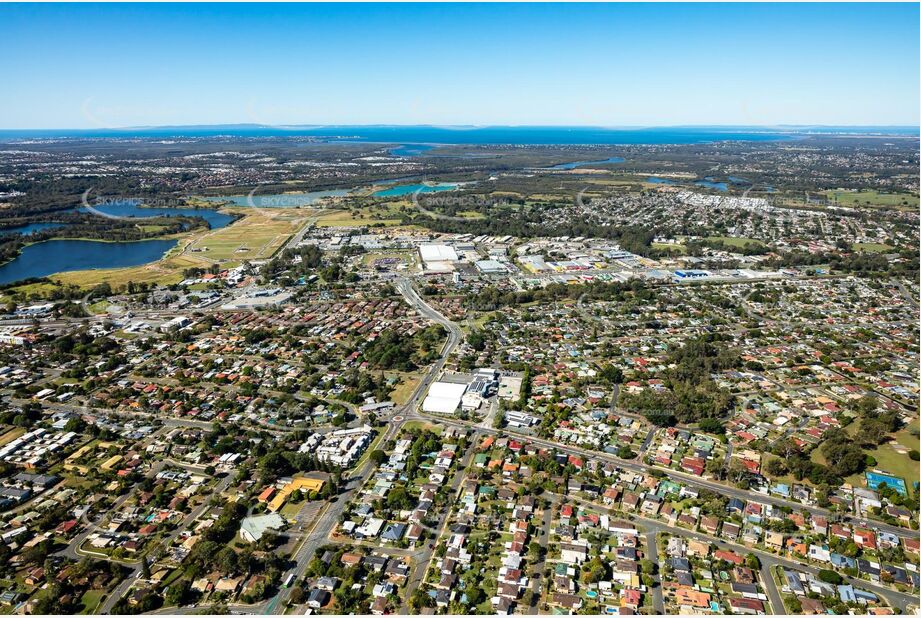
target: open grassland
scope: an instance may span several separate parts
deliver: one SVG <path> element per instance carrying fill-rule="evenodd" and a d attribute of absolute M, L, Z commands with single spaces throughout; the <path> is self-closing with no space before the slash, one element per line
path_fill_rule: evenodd
<path fill-rule="evenodd" d="M 764 245 L 761 241 L 755 239 L 740 237 L 712 236 L 705 239 L 711 241 L 721 242 L 728 246 L 736 248 L 743 248 L 746 244 L 751 243 L 755 245 Z"/>
<path fill-rule="evenodd" d="M 398 405 L 404 405 L 409 399 L 422 379 L 418 373 L 393 372 L 389 372 L 387 377 L 396 377 L 401 380 L 395 387 L 394 391 L 390 394 L 390 399 Z"/>
<path fill-rule="evenodd" d="M 852 248 L 856 251 L 868 253 L 883 253 L 893 251 L 895 247 L 882 243 L 855 243 Z"/>
<path fill-rule="evenodd" d="M 401 218 L 397 213 L 378 209 L 375 215 L 370 209 L 354 210 L 329 210 L 318 216 L 315 223 L 319 227 L 371 226 L 396 226 L 400 224 Z"/>
<path fill-rule="evenodd" d="M 429 422 L 412 420 L 413 421 L 406 421 L 403 426 L 405 431 L 410 431 L 416 429 L 429 431 L 440 434 L 442 430 L 441 426 Z"/>
<path fill-rule="evenodd" d="M 919 205 L 919 196 L 905 193 L 882 193 L 872 190 L 848 191 L 837 191 L 831 190 L 825 192 L 829 200 L 836 201 L 839 206 L 854 208 L 858 207 L 895 208 L 905 210 L 916 210 Z"/>
<path fill-rule="evenodd" d="M 677 254 L 682 254 L 686 253 L 686 246 L 683 244 L 657 243 L 654 242 L 650 244 L 652 248 L 663 251 L 668 251 Z"/>
<path fill-rule="evenodd" d="M 39 283 L 30 283 L 11 287 L 4 291 L 3 295 L 0 297 L 0 301 L 5 302 L 9 301 L 13 295 L 20 294 L 26 298 L 38 298 L 43 297 L 60 288 L 60 286 L 53 283 L 37 282 Z"/>
<path fill-rule="evenodd" d="M 412 216 L 419 214 L 410 200 L 397 200 L 348 209 L 336 208 L 314 211 L 316 218 L 316 226 L 323 227 L 363 226 L 390 227 L 401 225 L 404 215 Z M 468 210 L 456 212 L 455 216 L 476 219 L 485 218 L 483 214 L 476 211 Z M 439 207 L 433 206 L 432 210 L 437 212 Z"/>
<path fill-rule="evenodd" d="M 205 233 L 194 238 L 185 249 L 184 254 L 199 257 L 211 262 L 221 262 L 266 259 L 271 257 L 307 220 L 306 211 L 294 209 L 227 209 L 230 213 L 243 214 L 243 218 L 226 227 Z"/>

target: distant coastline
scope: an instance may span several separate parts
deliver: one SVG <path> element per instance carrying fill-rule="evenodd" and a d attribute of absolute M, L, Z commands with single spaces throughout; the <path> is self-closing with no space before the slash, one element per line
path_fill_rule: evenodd
<path fill-rule="evenodd" d="M 687 126 L 665 127 L 509 126 L 459 126 L 441 127 L 422 125 L 409 126 L 359 125 L 305 126 L 223 125 L 194 125 L 188 126 L 139 127 L 116 129 L 68 129 L 0 130 L 0 141 L 63 139 L 107 139 L 232 138 L 299 138 L 312 138 L 319 142 L 337 143 L 342 142 L 458 145 L 462 144 L 575 145 L 687 144 L 726 141 L 779 141 L 814 136 L 918 137 L 920 128 L 904 126 Z"/>

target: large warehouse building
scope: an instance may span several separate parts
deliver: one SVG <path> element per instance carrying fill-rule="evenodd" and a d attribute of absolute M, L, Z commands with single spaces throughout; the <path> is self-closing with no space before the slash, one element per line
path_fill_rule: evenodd
<path fill-rule="evenodd" d="M 423 402 L 422 407 L 423 411 L 428 412 L 446 414 L 452 414 L 456 411 L 467 388 L 466 384 L 460 383 L 436 382 L 431 385 L 427 396 Z"/>
<path fill-rule="evenodd" d="M 453 247 L 443 244 L 424 244 L 419 247 L 420 256 L 425 266 L 425 270 L 436 271 L 449 271 L 453 269 L 452 264 L 458 261 L 459 258 L 457 253 Z"/>

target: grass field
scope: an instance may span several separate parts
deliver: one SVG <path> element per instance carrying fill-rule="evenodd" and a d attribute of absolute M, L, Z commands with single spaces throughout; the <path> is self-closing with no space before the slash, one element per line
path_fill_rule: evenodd
<path fill-rule="evenodd" d="M 896 433 L 895 436 L 896 441 L 903 446 L 909 449 L 919 449 L 919 432 L 921 432 L 921 421 L 917 418 L 902 430 Z"/>
<path fill-rule="evenodd" d="M 895 476 L 903 478 L 907 483 L 910 493 L 914 493 L 913 484 L 919 481 L 919 463 L 910 459 L 907 453 L 900 453 L 893 447 L 893 443 L 887 443 L 868 453 L 877 460 L 877 465 L 872 468 L 885 471 Z M 895 443 L 909 450 L 919 450 L 918 432 L 919 428 L 919 420 L 915 419 L 912 423 L 900 431 L 894 434 Z M 863 475 L 857 475 L 856 479 L 861 486 L 864 481 Z M 855 482 L 854 477 L 850 477 L 848 481 Z"/>
<path fill-rule="evenodd" d="M 897 208 L 907 210 L 916 210 L 919 205 L 919 197 L 911 194 L 900 194 L 882 193 L 872 190 L 850 191 L 836 191 L 832 190 L 825 193 L 830 200 L 837 200 L 837 205 L 845 207 L 857 207 L 861 206 Z"/>
<path fill-rule="evenodd" d="M 919 463 L 911 460 L 908 455 L 897 452 L 889 442 L 875 449 L 865 452 L 874 458 L 878 463 L 871 468 L 884 471 L 905 480 L 909 488 L 910 493 L 913 493 L 913 483 L 919 481 Z M 894 435 L 895 442 L 909 449 L 918 449 L 918 439 L 912 432 L 917 432 L 919 427 L 917 419 L 908 426 Z M 848 477 L 846 481 L 857 487 L 866 487 L 866 478 L 862 473 Z M 827 460 L 821 455 L 820 449 L 814 449 L 811 454 L 812 461 L 825 465 Z M 855 435 L 859 428 L 859 421 L 849 425 L 845 430 L 849 435 Z"/>
<path fill-rule="evenodd" d="M 755 239 L 740 237 L 712 236 L 705 239 L 709 241 L 719 241 L 731 247 L 742 248 L 748 243 L 752 243 L 758 245 L 764 245 L 761 241 Z"/>
<path fill-rule="evenodd" d="M 366 213 L 361 211 L 329 210 L 317 218 L 316 223 L 317 227 L 373 226 L 371 225 L 396 226 L 400 224 L 400 218 L 395 216 L 391 216 L 384 212 L 380 212 L 380 217 L 370 215 L 370 212 Z"/>
<path fill-rule="evenodd" d="M 441 433 L 442 429 L 441 427 L 424 421 L 406 421 L 403 426 L 404 430 L 421 429 L 430 431 L 439 434 Z"/>
<path fill-rule="evenodd" d="M 26 433 L 26 428 L 20 427 L 15 427 L 8 430 L 1 435 L 0 436 L 0 447 L 10 442 Z"/>
<path fill-rule="evenodd" d="M 411 251 L 374 251 L 368 253 L 363 256 L 362 263 L 366 266 L 371 266 L 376 261 L 380 259 L 395 258 L 399 260 L 408 267 L 415 265 L 416 261 L 415 256 L 417 252 Z"/>
<path fill-rule="evenodd" d="M 881 253 L 893 251 L 895 247 L 882 243 L 854 243 L 852 248 L 856 251 L 870 253 Z"/>
<path fill-rule="evenodd" d="M 86 591 L 81 598 L 81 603 L 83 607 L 81 614 L 94 614 L 97 608 L 102 599 L 106 594 L 105 590 L 92 589 Z"/>
<path fill-rule="evenodd" d="M 109 303 L 107 299 L 103 299 L 98 301 L 87 306 L 87 308 L 91 313 L 96 314 L 100 314 L 105 313 L 108 307 Z"/>
<path fill-rule="evenodd" d="M 418 213 L 412 203 L 407 200 L 400 200 L 372 205 L 348 210 L 342 209 L 330 209 L 315 211 L 316 217 L 316 226 L 321 227 L 370 226 L 384 226 L 389 227 L 400 226 L 404 215 L 414 215 Z M 484 218 L 481 213 L 474 211 L 458 211 L 457 216 L 473 219 Z"/>
<path fill-rule="evenodd" d="M 400 378 L 401 382 L 399 383 L 389 397 L 398 405 L 404 405 L 410 397 L 420 381 L 420 375 L 411 373 L 399 373 L 395 372 L 387 375 L 394 375 Z"/>
<path fill-rule="evenodd" d="M 656 243 L 654 242 L 650 244 L 652 248 L 663 251 L 668 251 L 677 254 L 684 254 L 686 251 L 686 246 L 682 244 Z"/>
<path fill-rule="evenodd" d="M 185 249 L 184 254 L 203 258 L 210 261 L 219 262 L 266 259 L 272 256 L 308 219 L 305 211 L 294 209 L 228 209 L 228 212 L 245 215 L 244 217 L 229 226 L 202 234 L 194 238 Z"/>
<path fill-rule="evenodd" d="M 289 521 L 294 520 L 297 515 L 304 504 L 303 500 L 299 502 L 286 502 L 279 512 L 282 517 Z"/>
<path fill-rule="evenodd" d="M 31 283 L 12 287 L 5 291 L 0 299 L 5 303 L 14 294 L 21 294 L 26 298 L 41 298 L 60 287 L 52 283 Z"/>
<path fill-rule="evenodd" d="M 919 464 L 909 458 L 907 454 L 900 454 L 889 444 L 884 444 L 876 449 L 868 452 L 877 461 L 877 465 L 872 468 L 880 470 L 905 480 L 910 494 L 914 493 L 913 484 L 919 481 Z M 848 477 L 847 481 L 856 486 L 865 486 L 866 482 L 863 474 Z"/>

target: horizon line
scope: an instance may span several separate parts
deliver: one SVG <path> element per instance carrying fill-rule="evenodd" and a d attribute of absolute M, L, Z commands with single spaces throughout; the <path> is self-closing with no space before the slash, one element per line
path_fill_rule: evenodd
<path fill-rule="evenodd" d="M 302 124 L 285 123 L 279 124 L 249 123 L 220 123 L 212 124 L 192 123 L 185 124 L 140 125 L 109 127 L 0 128 L 0 132 L 40 132 L 63 131 L 70 132 L 103 131 L 124 132 L 138 130 L 171 129 L 232 128 L 260 128 L 280 130 L 314 130 L 330 128 L 427 128 L 447 130 L 472 130 L 496 128 L 527 129 L 558 129 L 562 128 L 612 130 L 691 129 L 736 129 L 743 128 L 767 130 L 788 129 L 916 129 L 921 131 L 921 124 L 822 124 L 818 123 L 740 124 L 635 124 L 628 125 L 580 124 L 441 124 L 426 123 L 412 124 L 388 123 L 346 124 L 337 123 L 331 124 L 306 123 Z"/>

